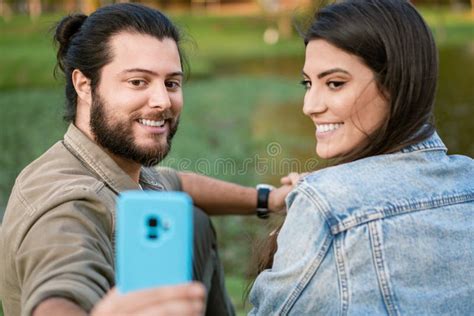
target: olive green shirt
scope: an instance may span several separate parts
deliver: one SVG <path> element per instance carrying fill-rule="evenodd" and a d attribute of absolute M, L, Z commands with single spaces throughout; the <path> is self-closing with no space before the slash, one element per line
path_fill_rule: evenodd
<path fill-rule="evenodd" d="M 23 170 L 16 180 L 6 209 L 0 234 L 0 293 L 5 315 L 31 315 L 32 311 L 40 302 L 49 297 L 61 297 L 70 299 L 87 311 L 114 285 L 114 254 L 115 200 L 120 191 L 141 189 L 132 179 L 98 146 L 71 123 L 63 140 L 57 143 Z M 176 171 L 164 168 L 159 169 L 141 168 L 140 185 L 143 189 L 158 190 L 181 190 L 181 184 Z"/>

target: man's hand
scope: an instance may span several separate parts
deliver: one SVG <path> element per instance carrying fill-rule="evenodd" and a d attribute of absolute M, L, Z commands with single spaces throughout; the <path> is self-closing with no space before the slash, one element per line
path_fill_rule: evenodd
<path fill-rule="evenodd" d="M 302 173 L 300 174 L 293 172 L 280 179 L 282 186 L 274 189 L 270 192 L 268 206 L 270 211 L 276 213 L 285 213 L 286 211 L 285 199 L 288 194 L 296 185 L 301 177 L 305 176 L 308 173 Z"/>
<path fill-rule="evenodd" d="M 163 287 L 132 292 L 127 294 L 119 294 L 115 288 L 109 291 L 107 295 L 95 306 L 91 313 L 92 316 L 127 315 L 138 315 L 142 316 L 153 315 L 157 316 L 164 315 L 195 316 L 204 314 L 205 304 L 205 297 L 206 295 L 204 286 L 198 283 L 191 283 L 191 284 Z"/>

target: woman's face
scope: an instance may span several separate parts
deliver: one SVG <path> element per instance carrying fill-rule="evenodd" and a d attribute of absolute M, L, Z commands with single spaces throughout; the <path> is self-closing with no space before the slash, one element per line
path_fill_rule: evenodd
<path fill-rule="evenodd" d="M 307 46 L 303 74 L 304 78 L 303 82 L 306 88 L 303 111 L 314 123 L 316 127 L 316 152 L 322 159 L 336 158 L 346 155 L 358 148 L 367 144 L 369 135 L 377 129 L 387 117 L 389 106 L 387 101 L 377 87 L 373 72 L 356 56 L 348 53 L 321 39 L 310 40 Z"/>

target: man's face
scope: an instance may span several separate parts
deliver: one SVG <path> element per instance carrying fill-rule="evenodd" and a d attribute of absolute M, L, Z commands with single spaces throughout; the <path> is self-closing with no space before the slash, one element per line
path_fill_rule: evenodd
<path fill-rule="evenodd" d="M 180 113 L 183 105 L 182 86 L 183 77 L 178 48 L 173 39 L 165 38 L 161 41 L 151 36 L 135 33 L 122 32 L 112 37 L 110 41 L 112 61 L 102 68 L 100 82 L 93 93 L 90 117 L 90 127 L 96 142 L 114 155 L 147 166 L 154 165 L 163 159 L 170 150 L 171 140 L 177 129 Z"/>

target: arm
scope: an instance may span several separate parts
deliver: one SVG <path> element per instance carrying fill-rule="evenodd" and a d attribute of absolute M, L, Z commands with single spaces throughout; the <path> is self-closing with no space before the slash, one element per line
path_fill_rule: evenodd
<path fill-rule="evenodd" d="M 182 189 L 192 197 L 195 204 L 205 210 L 210 215 L 251 215 L 255 214 L 257 201 L 257 192 L 255 188 L 242 186 L 190 172 L 180 172 L 179 175 L 182 185 Z M 269 210 L 273 212 L 279 212 L 285 208 L 285 197 L 295 185 L 299 178 L 299 174 L 291 173 L 289 176 L 282 179 L 282 186 L 271 191 L 269 198 Z"/>
<path fill-rule="evenodd" d="M 81 192 L 82 200 L 70 200 L 51 209 L 35 220 L 25 235 L 15 254 L 16 267 L 21 288 L 22 313 L 29 314 L 43 302 L 53 298 L 59 298 L 48 303 L 46 307 L 53 305 L 74 312 L 76 308 L 69 302 L 75 302 L 82 310 L 89 311 L 96 302 L 104 296 L 114 282 L 113 261 L 113 253 L 111 240 L 112 232 L 112 214 L 93 195 Z M 73 191 L 66 193 L 72 196 L 79 196 L 78 192 Z"/>
<path fill-rule="evenodd" d="M 34 310 L 32 316 L 60 316 L 64 315 L 77 316 L 85 316 L 88 314 L 84 310 L 70 300 L 58 297 L 53 297 L 45 300 L 40 303 Z"/>
<path fill-rule="evenodd" d="M 203 311 L 205 299 L 205 288 L 200 284 L 187 284 L 135 292 L 124 295 L 120 294 L 114 289 L 110 290 L 110 286 L 114 283 L 113 264 L 113 255 L 110 238 L 112 230 L 111 215 L 101 203 L 91 197 L 85 200 L 67 202 L 49 211 L 36 221 L 25 237 L 17 254 L 18 269 L 22 280 L 22 299 L 24 303 L 22 313 L 35 316 L 86 315 L 90 312 L 95 316 L 110 315 L 129 315 L 134 314 L 149 315 L 200 315 Z"/>
<path fill-rule="evenodd" d="M 271 269 L 265 270 L 259 274 L 253 285 L 249 299 L 254 308 L 248 315 L 278 315 L 291 313 L 296 315 L 309 314 L 326 314 L 323 310 L 318 310 L 321 298 L 325 299 L 324 294 L 329 292 L 328 288 L 332 288 L 338 285 L 336 272 L 324 270 L 333 267 L 332 263 L 323 266 L 323 260 L 332 260 L 332 250 L 330 251 L 333 237 L 321 209 L 314 201 L 313 197 L 308 196 L 299 188 L 290 194 L 289 199 L 288 212 L 277 239 L 277 248 Z M 337 292 L 329 297 L 337 297 Z M 332 311 L 327 314 L 338 314 Z"/>

